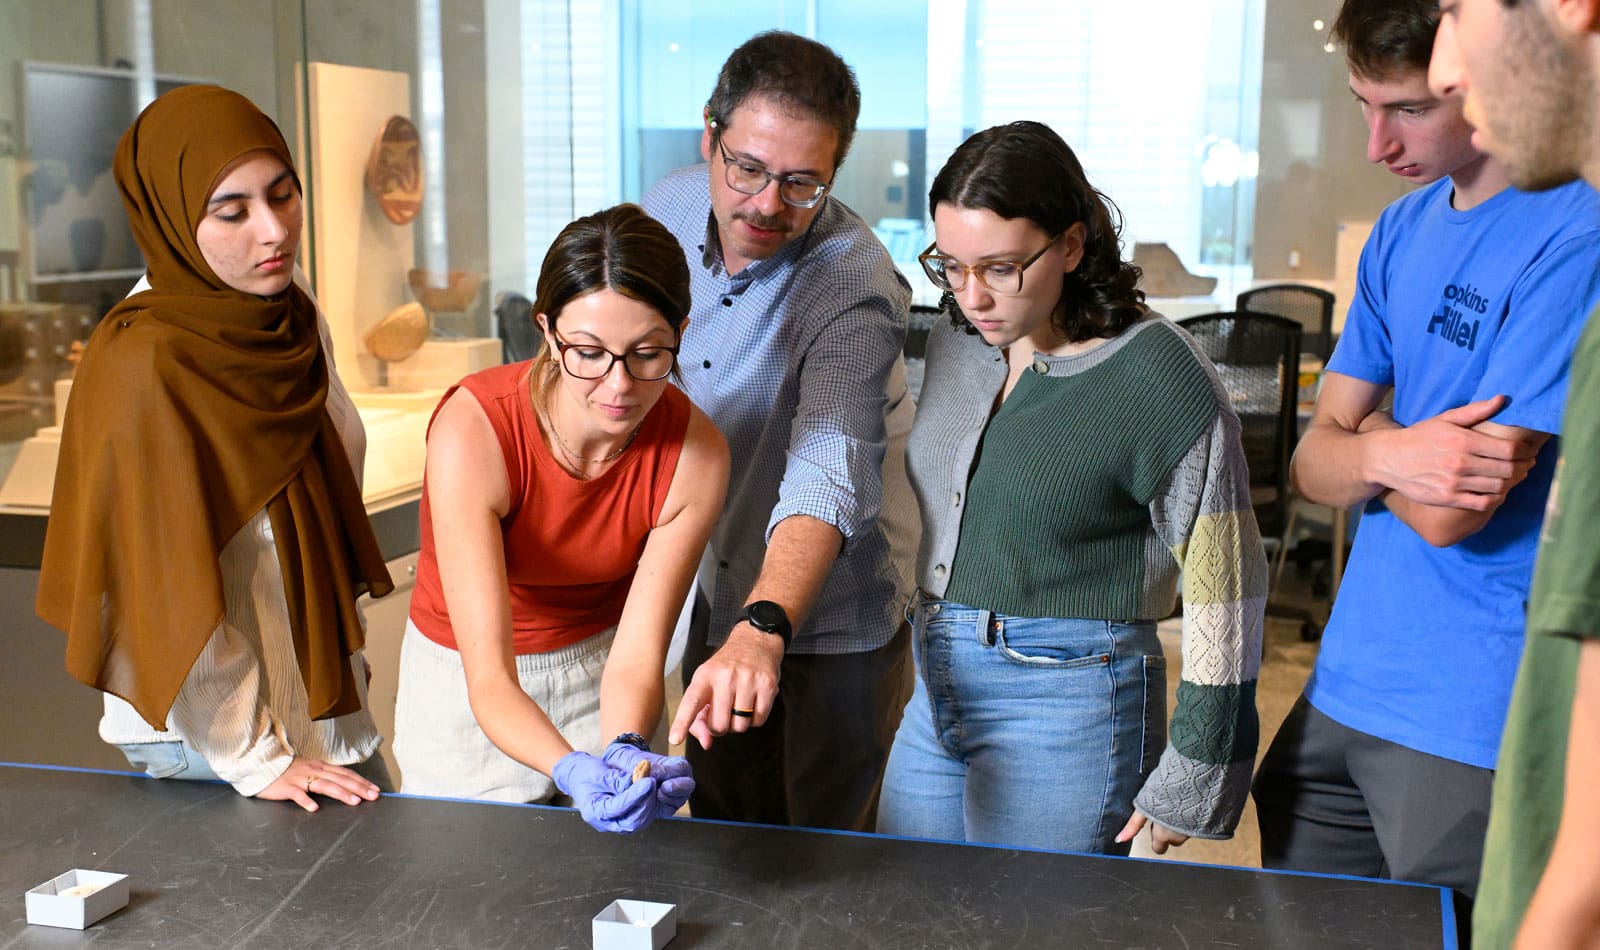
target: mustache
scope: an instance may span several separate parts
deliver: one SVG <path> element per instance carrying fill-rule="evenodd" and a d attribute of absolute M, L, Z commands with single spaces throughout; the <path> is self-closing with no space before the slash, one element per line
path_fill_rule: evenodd
<path fill-rule="evenodd" d="M 772 230 L 786 233 L 788 229 L 781 217 L 774 216 L 770 217 L 760 213 L 744 211 L 735 213 L 734 220 L 744 220 L 752 226 L 766 230 Z"/>

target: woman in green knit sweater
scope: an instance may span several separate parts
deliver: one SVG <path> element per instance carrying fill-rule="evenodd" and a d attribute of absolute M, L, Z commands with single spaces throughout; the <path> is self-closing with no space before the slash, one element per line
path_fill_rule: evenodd
<path fill-rule="evenodd" d="M 1051 129 L 1038 123 L 1019 122 L 982 131 L 961 145 L 937 176 L 929 193 L 937 239 L 920 258 L 950 317 L 930 333 L 925 382 L 907 455 L 925 527 L 918 562 L 919 590 L 909 608 L 918 679 L 889 759 L 877 830 L 903 836 L 1123 854 L 1148 823 L 1156 853 L 1193 837 L 1230 837 L 1246 799 L 1258 736 L 1254 697 L 1267 579 L 1236 418 L 1213 369 L 1183 332 L 1144 306 L 1137 268 L 1122 259 L 1114 206 L 1090 185 L 1074 153 Z M 1165 664 L 1154 622 L 1171 611 L 1183 578 L 1183 676 L 1168 729 Z"/>

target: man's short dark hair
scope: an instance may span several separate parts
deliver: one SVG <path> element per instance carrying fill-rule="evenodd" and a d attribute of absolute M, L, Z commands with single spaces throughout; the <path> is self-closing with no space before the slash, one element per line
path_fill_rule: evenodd
<path fill-rule="evenodd" d="M 1345 0 L 1332 27 L 1332 38 L 1344 47 L 1347 64 L 1351 72 L 1362 78 L 1381 81 L 1401 73 L 1428 70 L 1439 17 L 1437 0 Z"/>
<path fill-rule="evenodd" d="M 853 70 L 826 45 L 786 31 L 771 31 L 758 34 L 735 50 L 721 68 L 715 88 L 707 104 L 709 115 L 717 124 L 717 136 L 728 127 L 732 112 L 752 96 L 767 98 L 783 108 L 808 115 L 834 128 L 837 138 L 834 160 L 836 170 L 842 164 L 851 144 L 860 110 L 860 92 Z"/>

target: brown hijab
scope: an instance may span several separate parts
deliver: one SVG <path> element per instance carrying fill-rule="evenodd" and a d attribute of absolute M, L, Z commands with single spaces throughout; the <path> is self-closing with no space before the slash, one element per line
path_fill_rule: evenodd
<path fill-rule="evenodd" d="M 342 715 L 360 708 L 348 658 L 365 639 L 354 600 L 366 590 L 380 597 L 392 589 L 350 462 L 325 407 L 330 377 L 313 302 L 296 285 L 269 299 L 234 290 L 213 273 L 195 240 L 210 192 L 224 168 L 245 153 L 265 148 L 293 169 L 292 157 L 276 125 L 241 95 L 213 86 L 184 86 L 155 100 L 135 121 L 119 142 L 113 170 L 137 241 L 147 262 L 151 289 L 123 300 L 101 321 L 88 342 L 67 407 L 36 611 L 68 635 L 66 668 L 78 680 L 126 699 L 154 728 L 161 729 L 186 675 L 226 611 L 218 556 L 224 547 L 263 507 L 268 511 L 283 577 L 296 655 L 314 718 Z"/>

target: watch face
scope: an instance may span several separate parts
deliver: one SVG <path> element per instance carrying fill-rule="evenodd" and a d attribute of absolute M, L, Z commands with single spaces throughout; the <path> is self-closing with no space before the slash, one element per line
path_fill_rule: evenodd
<path fill-rule="evenodd" d="M 747 614 L 752 625 L 766 632 L 774 632 L 782 629 L 788 625 L 788 620 L 786 614 L 781 607 L 771 601 L 759 601 L 747 606 Z"/>

